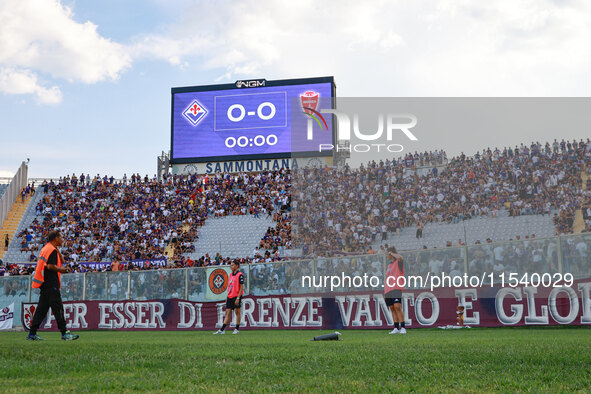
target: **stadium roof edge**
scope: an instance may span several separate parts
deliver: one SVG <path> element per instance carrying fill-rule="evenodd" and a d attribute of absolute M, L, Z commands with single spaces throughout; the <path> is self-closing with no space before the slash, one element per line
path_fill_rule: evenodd
<path fill-rule="evenodd" d="M 326 83 L 331 83 L 334 89 L 336 87 L 333 76 L 327 76 L 323 77 L 300 78 L 294 79 L 273 80 L 257 79 L 246 79 L 243 81 L 250 81 L 254 80 L 261 81 L 265 80 L 265 86 L 271 86 L 294 85 L 303 84 Z M 237 88 L 236 82 L 234 83 L 193 86 L 179 87 L 171 87 L 171 94 L 202 91 L 224 90 L 235 89 Z"/>

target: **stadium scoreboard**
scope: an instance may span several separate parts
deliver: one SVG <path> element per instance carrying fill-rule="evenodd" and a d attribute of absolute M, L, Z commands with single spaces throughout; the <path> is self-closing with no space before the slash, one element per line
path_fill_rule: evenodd
<path fill-rule="evenodd" d="M 227 84 L 172 88 L 171 119 L 171 164 L 215 162 L 233 160 L 275 159 L 294 157 L 331 156 L 332 152 L 319 152 L 317 148 L 320 144 L 333 144 L 335 137 L 334 125 L 331 116 L 325 116 L 323 132 L 315 132 L 312 140 L 306 137 L 306 129 L 311 115 L 326 108 L 334 108 L 335 86 L 333 77 L 312 78 L 268 81 L 261 80 L 238 81 L 232 84 Z"/>

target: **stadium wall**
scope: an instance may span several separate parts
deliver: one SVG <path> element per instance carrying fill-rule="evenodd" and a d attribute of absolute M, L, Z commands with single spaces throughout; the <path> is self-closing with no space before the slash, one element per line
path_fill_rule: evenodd
<path fill-rule="evenodd" d="M 457 325 L 457 305 L 466 307 L 464 325 L 486 327 L 536 325 L 591 325 L 591 281 L 585 280 L 576 282 L 572 287 L 561 287 L 539 291 L 534 287 L 477 289 L 463 288 L 403 292 L 403 304 L 406 326 L 410 328 L 432 327 Z M 381 293 L 340 295 L 333 298 L 319 295 L 246 297 L 243 301 L 241 326 L 256 329 L 387 329 L 393 326 L 392 317 Z M 65 302 L 64 307 L 68 328 L 76 330 L 216 330 L 223 325 L 225 302 L 196 302 L 178 299 L 142 301 L 131 300 L 119 301 L 97 301 Z M 22 327 L 29 329 L 36 303 L 22 303 Z M 58 330 L 54 317 L 50 314 L 41 329 Z"/>

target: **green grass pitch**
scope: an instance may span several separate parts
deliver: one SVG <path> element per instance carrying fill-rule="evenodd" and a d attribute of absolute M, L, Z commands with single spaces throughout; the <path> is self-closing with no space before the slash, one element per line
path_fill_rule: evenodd
<path fill-rule="evenodd" d="M 329 331 L 243 331 L 238 335 L 213 336 L 211 332 L 119 332 L 111 331 L 79 332 L 81 340 L 71 342 L 61 341 L 57 332 L 38 332 L 46 340 L 42 342 L 25 341 L 26 333 L 0 333 L 0 392 L 46 391 L 51 392 L 77 391 L 236 392 L 266 391 L 271 392 L 354 392 L 461 391 L 465 392 L 504 391 L 591 391 L 591 328 L 549 328 L 477 328 L 466 330 L 410 329 L 407 335 L 388 335 L 386 331 L 342 331 L 342 341 L 309 342 L 309 338 Z"/>

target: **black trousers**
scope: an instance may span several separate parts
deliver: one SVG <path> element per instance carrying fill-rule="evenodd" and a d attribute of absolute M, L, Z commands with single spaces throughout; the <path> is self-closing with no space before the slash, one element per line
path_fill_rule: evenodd
<path fill-rule="evenodd" d="M 59 289 L 42 286 L 37 308 L 34 313 L 32 324 L 30 330 L 30 334 L 36 334 L 48 312 L 50 307 L 56 320 L 58 327 L 62 334 L 63 334 L 67 331 L 62 300 Z"/>

